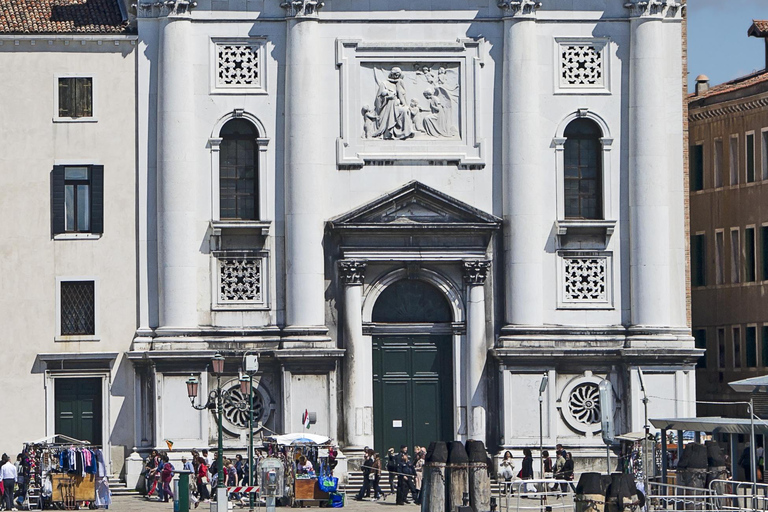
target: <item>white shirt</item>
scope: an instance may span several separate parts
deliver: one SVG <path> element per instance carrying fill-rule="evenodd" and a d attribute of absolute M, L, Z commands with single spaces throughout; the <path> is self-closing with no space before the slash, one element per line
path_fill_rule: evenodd
<path fill-rule="evenodd" d="M 9 460 L 0 468 L 0 479 L 12 479 L 15 481 L 18 475 L 16 468 L 13 463 Z"/>

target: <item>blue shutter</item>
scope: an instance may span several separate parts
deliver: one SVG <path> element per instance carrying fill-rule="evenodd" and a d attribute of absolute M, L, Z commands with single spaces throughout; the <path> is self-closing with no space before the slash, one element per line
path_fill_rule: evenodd
<path fill-rule="evenodd" d="M 104 201 L 103 197 L 104 183 L 104 169 L 102 165 L 93 165 L 91 169 L 91 233 L 103 233 L 104 215 Z"/>
<path fill-rule="evenodd" d="M 51 212 L 52 232 L 54 236 L 65 232 L 65 179 L 64 166 L 56 165 L 51 172 Z"/>

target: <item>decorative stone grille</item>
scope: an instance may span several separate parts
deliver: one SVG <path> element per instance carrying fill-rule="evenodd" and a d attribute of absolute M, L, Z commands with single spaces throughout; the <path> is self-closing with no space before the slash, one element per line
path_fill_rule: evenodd
<path fill-rule="evenodd" d="M 239 385 L 236 385 L 229 389 L 229 401 L 225 400 L 223 404 L 223 410 L 224 418 L 230 423 L 235 426 L 243 429 L 247 429 L 249 425 L 249 403 L 248 395 L 244 396 L 239 389 Z M 258 392 L 253 392 L 253 417 L 254 425 L 265 420 L 265 406 L 263 396 Z"/>
<path fill-rule="evenodd" d="M 564 302 L 607 302 L 608 298 L 607 291 L 607 259 L 603 257 L 591 257 L 587 258 L 566 258 L 564 266 Z"/>
<path fill-rule="evenodd" d="M 599 386 L 592 382 L 585 382 L 576 386 L 572 389 L 568 398 L 568 408 L 574 421 L 586 425 L 600 424 L 601 420 L 599 394 Z"/>
<path fill-rule="evenodd" d="M 238 257 L 225 257 L 219 259 L 219 303 L 263 303 L 262 270 L 263 262 L 262 258 Z"/>
<path fill-rule="evenodd" d="M 216 86 L 223 88 L 261 88 L 261 79 L 258 44 L 232 43 L 216 43 L 216 59 L 217 67 Z"/>
<path fill-rule="evenodd" d="M 602 87 L 604 83 L 603 57 L 602 50 L 591 44 L 562 44 L 560 48 L 561 63 L 561 87 L 573 88 L 588 87 Z"/>

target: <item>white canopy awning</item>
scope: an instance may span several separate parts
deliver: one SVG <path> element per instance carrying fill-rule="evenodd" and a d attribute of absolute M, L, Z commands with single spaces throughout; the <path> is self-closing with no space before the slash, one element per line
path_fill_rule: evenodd
<path fill-rule="evenodd" d="M 306 444 L 314 444 L 321 445 L 330 443 L 330 437 L 315 434 L 305 433 L 293 433 L 281 435 L 271 436 L 278 444 L 283 445 Z"/>

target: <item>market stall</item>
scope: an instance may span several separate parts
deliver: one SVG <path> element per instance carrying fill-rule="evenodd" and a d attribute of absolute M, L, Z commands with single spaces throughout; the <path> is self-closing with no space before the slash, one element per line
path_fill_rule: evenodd
<path fill-rule="evenodd" d="M 332 475 L 335 464 L 335 457 L 337 450 L 329 437 L 305 433 L 292 434 L 278 435 L 264 438 L 264 447 L 270 457 L 277 457 L 282 460 L 285 473 L 285 482 L 287 489 L 286 498 L 291 506 L 322 506 L 340 498 L 335 496 L 338 480 Z"/>
<path fill-rule="evenodd" d="M 103 454 L 100 446 L 58 434 L 24 444 L 22 455 L 24 507 L 28 509 L 54 508 L 71 510 L 94 506 L 108 506 L 111 502 Z"/>

